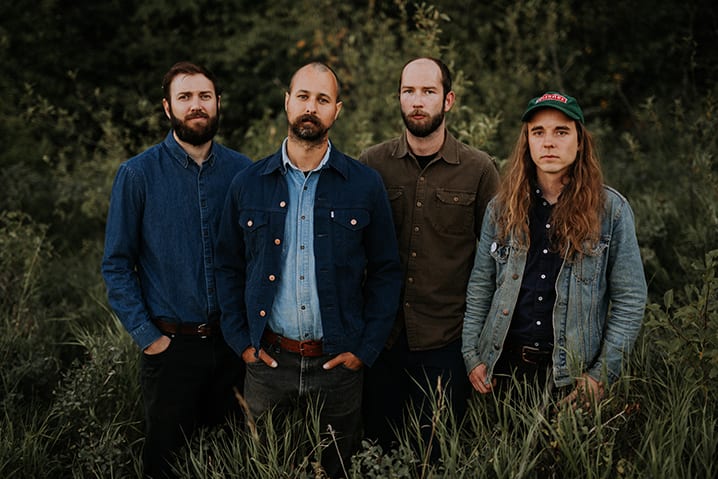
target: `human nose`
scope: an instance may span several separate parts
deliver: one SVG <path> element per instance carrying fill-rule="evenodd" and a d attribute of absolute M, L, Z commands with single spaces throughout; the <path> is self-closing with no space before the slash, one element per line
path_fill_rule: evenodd
<path fill-rule="evenodd" d="M 198 96 L 192 96 L 192 97 L 190 101 L 190 109 L 193 111 L 200 110 L 202 109 L 201 102 Z"/>
<path fill-rule="evenodd" d="M 307 113 L 316 113 L 316 100 L 314 99 L 308 99 L 305 105 L 305 109 Z"/>

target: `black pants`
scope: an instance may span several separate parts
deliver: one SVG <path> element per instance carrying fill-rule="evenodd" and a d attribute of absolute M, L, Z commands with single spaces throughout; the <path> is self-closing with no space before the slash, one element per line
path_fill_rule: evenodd
<path fill-rule="evenodd" d="M 145 410 L 145 442 L 143 454 L 144 472 L 146 476 L 158 479 L 172 476 L 168 462 L 172 460 L 172 454 L 178 451 L 198 427 L 210 427 L 223 424 L 231 414 L 241 417 L 240 409 L 234 395 L 233 387 L 242 388 L 244 377 L 244 363 L 226 344 L 220 336 L 207 337 L 175 335 L 166 351 L 156 355 L 147 355 L 142 352 L 140 378 Z"/>
<path fill-rule="evenodd" d="M 386 451 L 396 440 L 391 425 L 404 428 L 404 420 L 410 404 L 414 404 L 414 410 L 420 419 L 425 442 L 431 431 L 431 404 L 427 398 L 427 392 L 435 395 L 438 381 L 440 377 L 443 390 L 457 421 L 461 421 L 466 412 L 470 386 L 461 353 L 461 339 L 457 340 L 444 347 L 426 351 L 409 351 L 407 335 L 403 333 L 391 349 L 383 351 L 372 367 L 365 370 L 363 417 L 366 438 L 376 440 Z M 437 457 L 438 449 L 433 447 L 433 459 Z"/>
<path fill-rule="evenodd" d="M 552 390 L 551 367 L 552 366 L 550 353 L 540 358 L 534 358 L 527 363 L 526 357 L 516 352 L 504 349 L 495 366 L 493 375 L 497 382 L 496 390 L 501 393 L 509 393 L 516 385 L 515 381 L 524 387 L 529 387 L 534 388 L 537 392 L 543 390 L 547 387 Z"/>

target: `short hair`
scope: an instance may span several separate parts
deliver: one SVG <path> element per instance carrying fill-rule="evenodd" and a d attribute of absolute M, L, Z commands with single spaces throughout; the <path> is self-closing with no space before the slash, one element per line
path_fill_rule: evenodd
<path fill-rule="evenodd" d="M 170 86 L 175 77 L 181 74 L 191 75 L 195 75 L 199 74 L 203 75 L 209 79 L 213 85 L 217 97 L 221 96 L 221 91 L 217 82 L 215 75 L 207 69 L 199 65 L 186 61 L 181 61 L 174 64 L 163 77 L 162 84 L 163 98 L 170 102 Z"/>
<path fill-rule="evenodd" d="M 317 60 L 318 61 L 313 61 L 306 64 L 297 69 L 293 74 L 290 80 L 288 91 L 291 92 L 295 76 L 296 76 L 298 72 L 306 67 L 310 66 L 317 70 L 323 72 L 327 72 L 331 73 L 334 77 L 337 88 L 337 94 L 336 101 L 339 102 L 341 95 L 341 86 L 339 81 L 338 76 L 335 70 L 325 63 Z"/>
<path fill-rule="evenodd" d="M 406 67 L 415 61 L 423 59 L 434 62 L 440 69 L 444 100 L 447 95 L 452 89 L 452 75 L 447 65 L 440 59 L 432 57 L 416 57 L 405 63 L 401 70 L 399 81 L 399 90 L 401 89 L 403 74 Z"/>

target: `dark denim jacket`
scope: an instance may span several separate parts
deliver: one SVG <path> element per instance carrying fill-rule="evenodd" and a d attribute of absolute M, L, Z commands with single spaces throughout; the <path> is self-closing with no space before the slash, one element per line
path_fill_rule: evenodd
<path fill-rule="evenodd" d="M 212 316 L 218 316 L 212 245 L 216 237 L 221 211 L 231 179 L 251 162 L 247 157 L 216 143 L 212 144 L 210 155 L 200 168 L 177 143 L 170 131 L 165 140 L 121 165 L 114 181 L 107 222 L 102 272 L 107 286 L 109 303 L 136 343 L 143 349 L 162 335 L 150 320 L 156 316 L 172 322 L 205 323 Z"/>
<path fill-rule="evenodd" d="M 558 386 L 565 386 L 572 383 L 574 377 L 586 371 L 596 380 L 606 379 L 610 384 L 620 376 L 624 357 L 631 349 L 641 327 L 647 295 L 647 288 L 634 223 L 633 213 L 626 199 L 612 188 L 604 187 L 606 194 L 605 213 L 601 223 L 601 237 L 596 249 L 571 262 L 564 261 L 555 285 L 557 295 L 553 311 L 554 350 L 552 355 L 554 383 Z M 474 266 L 467 289 L 467 305 L 463 331 L 463 351 L 467 372 L 482 363 L 487 365 L 489 378 L 500 355 L 513 316 L 527 258 L 527 250 L 516 245 L 511 239 L 504 244 L 498 242 L 496 225 L 494 218 L 496 205 L 494 199 L 487 208 Z"/>
<path fill-rule="evenodd" d="M 325 354 L 352 352 L 367 365 L 371 365 L 379 353 L 391 329 L 398 306 L 401 283 L 401 270 L 390 207 L 381 179 L 376 172 L 332 148 L 328 163 L 322 168 L 315 196 L 314 217 L 314 252 Z M 280 257 L 283 248 L 288 199 L 288 190 L 280 151 L 248 168 L 236 177 L 230 188 L 224 209 L 216 251 L 218 292 L 222 313 L 222 328 L 226 341 L 239 355 L 250 345 L 260 349 L 260 340 L 271 312 L 279 278 L 282 273 Z"/>

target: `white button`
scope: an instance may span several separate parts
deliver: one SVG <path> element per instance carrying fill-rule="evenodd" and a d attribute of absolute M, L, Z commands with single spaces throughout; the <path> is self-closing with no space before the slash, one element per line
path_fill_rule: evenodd
<path fill-rule="evenodd" d="M 535 347 L 539 347 L 539 343 L 537 342 L 535 342 L 534 345 Z"/>
<path fill-rule="evenodd" d="M 546 254 L 548 253 L 548 250 L 547 249 L 543 249 L 543 253 Z"/>
<path fill-rule="evenodd" d="M 541 296 L 539 296 L 538 299 L 539 301 L 543 301 L 543 297 Z"/>
<path fill-rule="evenodd" d="M 490 251 L 493 252 L 495 252 L 497 250 L 497 246 L 498 247 L 496 242 L 493 242 L 490 247 Z"/>
<path fill-rule="evenodd" d="M 541 325 L 541 321 L 536 321 L 536 325 L 540 326 Z"/>
<path fill-rule="evenodd" d="M 541 279 L 546 279 L 546 275 L 544 274 L 542 274 L 540 275 Z"/>
<path fill-rule="evenodd" d="M 548 230 L 551 226 L 550 224 L 546 224 L 545 226 Z"/>

